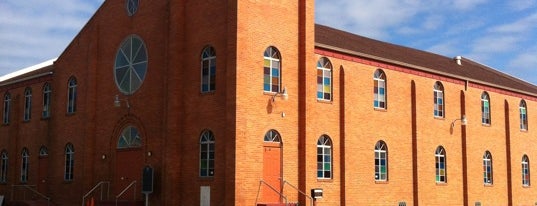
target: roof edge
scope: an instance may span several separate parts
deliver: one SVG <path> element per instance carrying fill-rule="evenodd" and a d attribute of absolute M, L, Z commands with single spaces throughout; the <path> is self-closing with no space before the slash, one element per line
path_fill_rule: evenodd
<path fill-rule="evenodd" d="M 315 42 L 315 47 L 321 48 L 338 52 L 355 56 L 358 56 L 371 59 L 388 63 L 392 64 L 406 67 L 422 71 L 430 73 L 449 77 L 461 80 L 479 84 L 497 88 L 526 95 L 537 97 L 537 93 L 533 93 L 521 90 L 490 83 L 474 79 L 439 71 L 425 67 L 420 66 L 407 63 L 377 56 L 364 53 L 341 48 L 320 43 Z M 474 62 L 479 64 L 481 64 L 470 59 L 467 59 Z M 480 65 L 487 66 L 482 64 Z M 512 76 L 505 74 L 508 76 Z"/>
<path fill-rule="evenodd" d="M 52 66 L 54 63 L 58 58 L 54 58 L 44 62 L 34 65 L 18 70 L 0 77 L 0 82 L 3 82 L 16 77 L 23 75 L 36 70 L 50 66 Z M 6 84 L 1 84 L 4 85 Z"/>

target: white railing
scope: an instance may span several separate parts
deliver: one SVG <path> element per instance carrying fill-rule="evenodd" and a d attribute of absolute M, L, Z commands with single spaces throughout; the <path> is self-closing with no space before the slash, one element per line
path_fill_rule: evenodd
<path fill-rule="evenodd" d="M 24 189 L 23 194 L 23 200 L 26 200 L 26 192 L 27 190 L 31 192 L 33 194 L 47 201 L 47 205 L 50 205 L 50 202 L 51 198 L 39 192 L 36 189 L 32 188 L 37 186 L 35 185 L 12 185 L 11 199 L 12 201 L 14 200 L 15 188 L 20 188 Z"/>
<path fill-rule="evenodd" d="M 312 197 L 308 195 L 304 192 L 299 189 L 295 186 L 291 184 L 285 180 L 283 181 L 284 187 L 286 183 L 288 185 L 306 197 L 310 199 L 310 206 L 313 206 L 313 202 L 314 202 Z"/>
<path fill-rule="evenodd" d="M 137 194 L 136 186 L 137 182 L 138 181 L 134 180 L 117 195 L 116 198 L 115 203 L 116 201 L 116 206 L 117 206 L 118 202 L 118 199 L 122 196 L 132 187 L 134 187 L 133 193 L 134 195 L 134 200 L 136 200 L 136 192 Z"/>
<path fill-rule="evenodd" d="M 257 206 L 258 200 L 262 185 L 264 184 L 265 185 L 269 188 L 274 192 L 278 194 L 284 201 L 285 205 L 288 205 L 288 202 L 287 197 L 286 197 L 280 192 L 269 184 L 263 180 L 261 178 L 259 185 L 257 194 L 255 204 L 255 206 Z"/>
<path fill-rule="evenodd" d="M 86 201 L 86 197 L 87 198 L 91 195 L 98 189 L 100 189 L 100 199 L 101 201 L 105 199 L 104 197 L 105 194 L 108 200 L 110 191 L 109 190 L 110 186 L 110 182 L 108 181 L 102 181 L 98 183 L 93 187 L 93 188 L 82 197 L 82 206 L 85 206 Z M 106 190 L 106 194 L 105 193 L 104 195 L 105 189 L 104 191 L 103 186 Z"/>

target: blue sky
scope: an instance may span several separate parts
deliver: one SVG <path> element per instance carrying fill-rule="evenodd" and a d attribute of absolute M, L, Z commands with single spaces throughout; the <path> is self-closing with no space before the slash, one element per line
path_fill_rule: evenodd
<path fill-rule="evenodd" d="M 364 36 L 388 42 L 431 52 L 450 57 L 461 55 L 537 85 L 537 1 L 533 0 L 445 0 L 439 1 L 413 0 L 316 0 L 316 22 Z M 59 56 L 66 47 L 94 13 L 104 0 L 1 0 L 0 8 L 0 76 Z"/>

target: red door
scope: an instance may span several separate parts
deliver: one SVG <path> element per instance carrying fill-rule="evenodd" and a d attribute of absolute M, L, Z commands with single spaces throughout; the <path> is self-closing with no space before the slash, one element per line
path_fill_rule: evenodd
<path fill-rule="evenodd" d="M 38 162 L 38 173 L 37 186 L 38 192 L 39 192 L 46 195 L 47 193 L 47 187 L 46 187 L 48 179 L 48 156 L 44 155 L 45 156 L 40 156 Z"/>
<path fill-rule="evenodd" d="M 143 153 L 142 149 L 136 148 L 138 149 L 118 149 L 116 153 L 116 172 L 114 188 L 114 196 L 118 195 L 122 192 L 131 184 L 136 181 L 135 185 L 133 185 L 123 193 L 124 194 L 118 198 L 121 200 L 142 200 L 141 189 L 141 181 L 143 165 Z"/>
<path fill-rule="evenodd" d="M 270 185 L 274 189 L 272 189 L 265 185 L 263 187 L 263 202 L 271 203 L 280 202 L 281 182 L 282 184 L 281 165 L 282 161 L 281 156 L 281 147 L 279 143 L 265 143 L 263 157 L 263 178 L 266 183 Z M 275 189 L 276 191 L 272 190 Z"/>

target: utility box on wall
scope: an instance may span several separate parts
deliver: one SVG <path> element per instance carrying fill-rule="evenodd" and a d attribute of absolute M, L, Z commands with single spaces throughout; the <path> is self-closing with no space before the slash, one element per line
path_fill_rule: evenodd
<path fill-rule="evenodd" d="M 321 188 L 313 188 L 315 189 L 311 189 L 311 196 L 314 200 L 318 199 L 322 199 L 323 197 L 323 189 Z"/>

